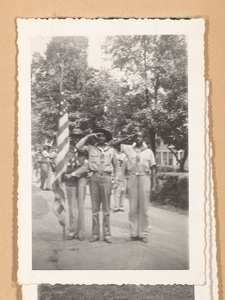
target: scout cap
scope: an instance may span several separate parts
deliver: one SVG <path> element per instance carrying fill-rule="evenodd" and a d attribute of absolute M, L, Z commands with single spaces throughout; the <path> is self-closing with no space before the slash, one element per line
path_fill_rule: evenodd
<path fill-rule="evenodd" d="M 107 130 L 100 128 L 96 128 L 98 129 L 95 129 L 91 132 L 94 133 L 104 133 L 106 137 L 106 142 L 110 142 L 108 141 L 112 140 L 112 134 Z"/>
<path fill-rule="evenodd" d="M 70 132 L 70 137 L 74 136 L 83 137 L 84 136 L 82 130 L 79 128 L 73 128 Z"/>

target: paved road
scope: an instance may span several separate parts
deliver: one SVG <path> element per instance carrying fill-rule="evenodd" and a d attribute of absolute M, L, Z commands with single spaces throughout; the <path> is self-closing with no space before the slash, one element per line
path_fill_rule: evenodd
<path fill-rule="evenodd" d="M 106 244 L 101 238 L 99 242 L 92 243 L 88 242 L 91 234 L 91 208 L 90 195 L 88 191 L 85 201 L 85 240 L 81 242 L 77 240 L 67 241 L 62 242 L 62 229 L 52 211 L 52 205 L 54 198 L 53 191 L 42 191 L 37 183 L 33 182 L 33 193 L 32 202 L 33 220 L 32 224 L 33 236 L 33 270 L 52 270 L 56 269 L 63 270 L 129 270 L 181 270 L 189 268 L 188 237 L 188 216 L 173 212 L 149 206 L 149 243 L 145 244 L 140 241 L 128 241 L 129 236 L 128 215 L 129 208 L 127 199 L 125 199 L 125 212 L 111 213 L 111 231 L 113 240 L 113 244 Z"/>

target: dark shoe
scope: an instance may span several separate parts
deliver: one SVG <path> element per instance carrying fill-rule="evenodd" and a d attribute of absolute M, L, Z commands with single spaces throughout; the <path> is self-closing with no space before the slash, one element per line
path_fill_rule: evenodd
<path fill-rule="evenodd" d="M 139 240 L 138 236 L 134 236 L 136 237 L 132 237 L 128 238 L 128 241 L 138 241 Z"/>
<path fill-rule="evenodd" d="M 119 210 L 123 212 L 125 211 L 124 207 L 120 207 L 120 209 Z"/>
<path fill-rule="evenodd" d="M 146 237 L 142 238 L 141 237 L 141 241 L 144 243 L 148 243 L 148 238 Z"/>
<path fill-rule="evenodd" d="M 68 235 L 67 238 L 67 240 L 77 239 L 78 238 L 77 235 Z"/>
<path fill-rule="evenodd" d="M 110 236 L 105 236 L 104 241 L 107 243 L 112 243 L 112 240 Z"/>
<path fill-rule="evenodd" d="M 80 241 L 83 241 L 84 239 L 84 237 L 78 237 L 79 242 Z"/>
<path fill-rule="evenodd" d="M 94 242 L 99 241 L 99 237 L 94 237 L 92 236 L 90 240 L 90 242 Z"/>

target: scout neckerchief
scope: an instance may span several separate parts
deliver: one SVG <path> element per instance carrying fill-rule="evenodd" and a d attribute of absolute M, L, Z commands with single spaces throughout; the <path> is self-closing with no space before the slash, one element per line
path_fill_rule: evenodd
<path fill-rule="evenodd" d="M 100 152 L 100 159 L 101 163 L 104 162 L 104 158 L 105 154 L 104 154 L 109 148 L 109 146 L 105 146 L 107 147 L 105 148 L 104 149 L 99 146 L 97 146 L 97 148 Z"/>

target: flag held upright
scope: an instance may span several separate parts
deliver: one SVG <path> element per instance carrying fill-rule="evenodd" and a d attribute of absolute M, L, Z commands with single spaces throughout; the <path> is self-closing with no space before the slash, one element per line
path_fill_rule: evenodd
<path fill-rule="evenodd" d="M 62 182 L 62 174 L 66 171 L 67 165 L 67 157 L 69 149 L 69 124 L 66 99 L 64 97 L 64 93 L 62 92 L 63 72 L 63 65 L 62 63 L 61 70 L 60 93 L 59 114 L 59 118 L 57 138 L 57 143 L 58 151 L 57 156 L 55 162 L 55 166 L 56 176 L 54 181 L 52 185 L 54 193 L 55 193 L 55 198 L 53 206 L 53 211 L 59 219 L 59 224 L 65 227 L 65 204 L 66 194 Z"/>

